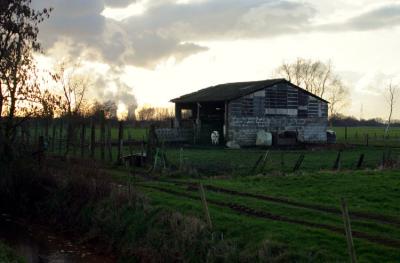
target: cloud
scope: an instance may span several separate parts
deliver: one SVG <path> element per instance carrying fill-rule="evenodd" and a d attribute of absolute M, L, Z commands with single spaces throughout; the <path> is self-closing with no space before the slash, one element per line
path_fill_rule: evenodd
<path fill-rule="evenodd" d="M 382 5 L 375 7 L 349 18 L 345 22 L 327 24 L 317 28 L 319 30 L 346 31 L 352 30 L 353 31 L 365 31 L 396 27 L 400 25 L 400 4 L 392 3 L 387 3 Z"/>
<path fill-rule="evenodd" d="M 209 0 L 177 2 L 170 0 L 163 1 L 133 0 L 121 0 L 117 1 L 103 0 L 82 1 L 78 0 L 63 1 L 59 0 L 36 0 L 34 6 L 39 7 L 53 6 L 54 10 L 50 19 L 42 24 L 39 37 L 44 42 L 44 47 L 50 49 L 62 40 L 72 44 L 68 49 L 73 51 L 74 56 L 86 56 L 119 66 L 126 65 L 132 65 L 151 68 L 161 61 L 173 57 L 178 61 L 196 53 L 205 51 L 209 48 L 198 43 L 202 41 L 244 38 L 259 38 L 303 31 L 308 29 L 310 19 L 316 11 L 307 4 L 276 0 L 223 0 L 213 1 Z M 119 21 L 104 17 L 101 13 L 106 6 L 120 7 L 128 5 L 133 2 L 144 5 L 145 10 L 144 14 L 130 16 L 129 18 Z"/>
<path fill-rule="evenodd" d="M 349 20 L 347 24 L 350 28 L 361 30 L 370 30 L 382 28 L 388 28 L 400 25 L 400 4 L 391 4 L 384 6 L 371 10 Z"/>
<path fill-rule="evenodd" d="M 135 0 L 104 0 L 105 5 L 109 7 L 114 7 L 119 8 L 126 7 L 131 4 L 137 1 Z"/>

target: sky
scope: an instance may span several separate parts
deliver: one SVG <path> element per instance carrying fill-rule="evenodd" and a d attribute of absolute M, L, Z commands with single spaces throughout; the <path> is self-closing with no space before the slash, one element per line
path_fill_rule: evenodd
<path fill-rule="evenodd" d="M 41 24 L 39 37 L 44 51 L 40 63 L 49 65 L 65 60 L 80 61 L 93 75 L 95 85 L 90 92 L 91 97 L 100 100 L 114 99 L 127 106 L 136 102 L 141 105 L 171 106 L 169 99 L 213 85 L 229 82 L 259 80 L 276 77 L 275 69 L 284 62 L 291 62 L 300 57 L 332 62 L 335 71 L 350 89 L 350 103 L 342 112 L 360 118 L 387 117 L 388 107 L 385 97 L 385 90 L 389 82 L 400 85 L 400 0 L 302 0 L 103 0 L 32 0 L 34 8 L 54 7 L 51 18 Z M 394 112 L 394 118 L 400 119 L 400 97 Z"/>

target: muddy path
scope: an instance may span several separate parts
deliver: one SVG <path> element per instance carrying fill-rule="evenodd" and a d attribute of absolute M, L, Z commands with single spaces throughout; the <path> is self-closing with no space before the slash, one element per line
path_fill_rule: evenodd
<path fill-rule="evenodd" d="M 305 220 L 295 219 L 255 209 L 245 206 L 239 204 L 231 203 L 209 199 L 206 199 L 208 203 L 218 206 L 228 208 L 243 215 L 277 221 L 295 224 L 313 228 L 325 230 L 338 234 L 345 235 L 344 228 L 327 224 L 310 222 Z M 377 244 L 396 249 L 400 249 L 400 240 L 385 237 L 374 235 L 359 231 L 352 231 L 353 237 L 361 239 Z M 177 191 L 156 186 L 151 186 L 143 184 L 138 185 L 138 186 L 163 192 L 176 196 L 188 198 L 194 200 L 200 200 L 200 196 L 194 196 L 190 194 Z"/>

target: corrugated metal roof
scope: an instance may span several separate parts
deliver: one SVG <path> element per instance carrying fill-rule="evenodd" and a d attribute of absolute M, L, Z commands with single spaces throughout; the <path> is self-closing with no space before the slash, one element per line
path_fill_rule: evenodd
<path fill-rule="evenodd" d="M 184 95 L 178 98 L 172 99 L 171 102 L 180 103 L 210 102 L 227 101 L 235 99 L 252 93 L 264 88 L 280 83 L 285 82 L 297 88 L 302 90 L 310 95 L 315 97 L 323 101 L 327 102 L 327 101 L 297 86 L 291 83 L 284 79 L 268 79 L 268 80 L 245 82 L 227 83 L 209 87 L 195 92 Z"/>

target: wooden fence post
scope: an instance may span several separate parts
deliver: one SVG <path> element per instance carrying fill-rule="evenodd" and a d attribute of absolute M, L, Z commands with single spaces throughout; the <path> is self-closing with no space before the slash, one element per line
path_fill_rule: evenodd
<path fill-rule="evenodd" d="M 260 167 L 261 167 L 261 173 L 263 173 L 269 156 L 269 150 L 267 150 L 264 156 Z"/>
<path fill-rule="evenodd" d="M 206 199 L 204 188 L 202 183 L 200 183 L 199 186 L 199 188 L 201 200 L 203 207 L 207 223 L 211 231 L 212 229 L 212 223 Z"/>
<path fill-rule="evenodd" d="M 90 149 L 90 157 L 93 158 L 95 157 L 95 136 L 96 138 L 95 133 L 95 122 L 94 118 L 92 118 L 91 125 L 91 132 Z"/>
<path fill-rule="evenodd" d="M 28 120 L 26 124 L 26 141 L 27 145 L 30 145 L 30 120 Z"/>
<path fill-rule="evenodd" d="M 85 123 L 82 123 L 81 132 L 80 144 L 81 156 L 83 158 L 85 154 L 85 144 L 86 128 Z"/>
<path fill-rule="evenodd" d="M 61 119 L 60 118 L 59 134 L 59 151 L 60 155 L 62 151 L 62 147 L 63 131 L 63 120 Z"/>
<path fill-rule="evenodd" d="M 362 165 L 364 158 L 364 154 L 361 154 L 357 163 L 357 169 L 360 169 Z"/>
<path fill-rule="evenodd" d="M 112 129 L 111 124 L 108 124 L 107 127 L 107 142 L 109 162 L 112 162 L 112 144 L 111 129 Z"/>
<path fill-rule="evenodd" d="M 32 143 L 36 144 L 37 143 L 36 139 L 37 140 L 39 135 L 38 134 L 38 127 L 39 129 L 38 124 L 38 119 L 36 118 L 35 118 L 34 122 L 35 121 L 34 136 L 34 142 Z"/>
<path fill-rule="evenodd" d="M 302 153 L 299 157 L 293 169 L 293 172 L 297 172 L 295 171 L 299 170 L 300 167 L 304 159 L 305 155 Z"/>
<path fill-rule="evenodd" d="M 347 143 L 347 126 L 345 126 L 345 140 Z"/>
<path fill-rule="evenodd" d="M 256 162 L 252 168 L 250 172 L 252 174 L 256 172 L 257 168 L 261 162 L 263 158 L 263 155 L 260 155 Z"/>
<path fill-rule="evenodd" d="M 334 163 L 333 170 L 339 170 L 341 166 L 341 161 L 340 163 L 341 157 L 341 153 L 342 151 L 340 150 L 337 155 L 336 159 Z"/>
<path fill-rule="evenodd" d="M 105 118 L 104 111 L 101 111 L 100 114 L 100 156 L 102 161 L 106 160 L 105 159 Z"/>
<path fill-rule="evenodd" d="M 56 124 L 53 118 L 52 125 L 52 144 L 51 142 L 52 146 L 52 151 L 54 154 L 55 150 L 56 136 Z"/>
<path fill-rule="evenodd" d="M 120 166 L 122 159 L 123 143 L 123 121 L 119 121 L 118 136 L 118 145 L 117 160 L 117 164 L 119 164 Z"/>
<path fill-rule="evenodd" d="M 179 171 L 182 171 L 183 165 L 183 148 L 180 148 L 179 161 Z"/>
<path fill-rule="evenodd" d="M 341 198 L 341 206 L 344 224 L 346 237 L 348 250 L 350 258 L 350 260 L 352 263 L 356 263 L 357 262 L 356 257 L 356 255 L 353 241 L 349 214 L 347 204 L 345 199 L 343 198 Z"/>
<path fill-rule="evenodd" d="M 366 134 L 366 145 L 368 148 L 369 144 L 369 134 Z"/>

